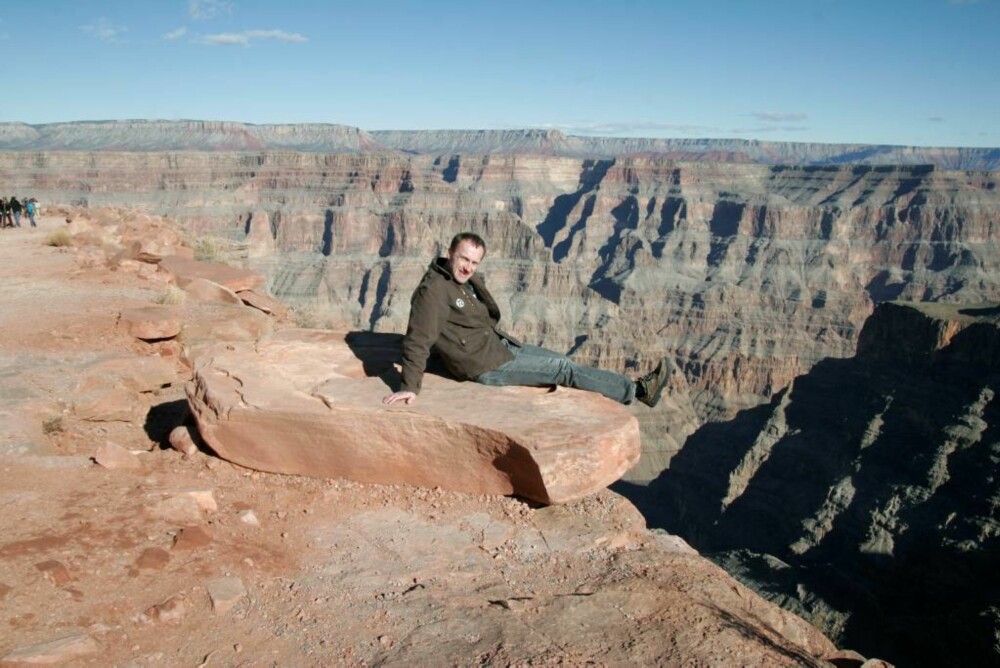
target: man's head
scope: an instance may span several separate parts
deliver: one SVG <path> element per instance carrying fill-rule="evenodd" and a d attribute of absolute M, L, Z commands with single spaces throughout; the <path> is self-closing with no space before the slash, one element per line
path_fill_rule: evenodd
<path fill-rule="evenodd" d="M 485 254 L 485 243 L 482 238 L 475 234 L 466 232 L 458 234 L 453 238 L 448 251 L 448 268 L 457 283 L 463 284 L 469 280 L 477 269 Z"/>

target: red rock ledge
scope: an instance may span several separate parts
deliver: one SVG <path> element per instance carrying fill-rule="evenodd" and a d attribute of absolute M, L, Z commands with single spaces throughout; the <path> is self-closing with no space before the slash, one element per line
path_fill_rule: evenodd
<path fill-rule="evenodd" d="M 391 362 L 399 357 L 400 336 L 368 333 L 343 334 L 317 330 L 288 329 L 258 343 L 233 343 L 217 346 L 199 357 L 186 393 L 204 440 L 222 457 L 246 467 L 269 472 L 347 479 L 361 482 L 435 487 L 476 494 L 513 494 L 547 504 L 563 504 L 588 496 L 620 478 L 640 457 L 640 434 L 637 420 L 625 407 L 592 393 L 563 388 L 490 388 L 470 382 L 460 383 L 432 374 L 425 375 L 423 391 L 414 405 L 384 406 L 381 401 L 399 377 Z"/>

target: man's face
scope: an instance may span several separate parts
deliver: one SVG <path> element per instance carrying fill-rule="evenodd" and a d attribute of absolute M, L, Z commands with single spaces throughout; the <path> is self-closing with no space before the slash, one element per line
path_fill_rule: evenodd
<path fill-rule="evenodd" d="M 466 283 L 476 271 L 483 257 L 485 249 L 474 245 L 470 240 L 460 242 L 454 250 L 448 252 L 448 267 L 451 274 L 460 285 Z"/>

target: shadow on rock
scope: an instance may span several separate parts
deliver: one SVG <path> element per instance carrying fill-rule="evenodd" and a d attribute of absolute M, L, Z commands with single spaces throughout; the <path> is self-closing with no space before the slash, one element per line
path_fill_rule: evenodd
<path fill-rule="evenodd" d="M 171 448 L 169 437 L 172 430 L 178 426 L 188 424 L 194 425 L 190 415 L 189 405 L 186 399 L 179 399 L 165 402 L 152 406 L 145 417 L 144 430 L 149 438 L 163 449 Z"/>
<path fill-rule="evenodd" d="M 401 375 L 396 366 L 402 362 L 402 351 L 403 335 L 394 333 L 382 333 L 366 331 L 352 331 L 346 335 L 345 340 L 351 351 L 362 363 L 365 375 L 369 377 L 380 377 L 392 391 L 398 391 L 402 380 Z M 426 372 L 447 378 L 454 379 L 444 367 L 439 358 L 433 352 L 427 363 Z"/>

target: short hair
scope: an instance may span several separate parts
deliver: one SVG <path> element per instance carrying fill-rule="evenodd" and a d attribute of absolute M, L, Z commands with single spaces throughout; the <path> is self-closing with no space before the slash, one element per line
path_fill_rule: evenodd
<path fill-rule="evenodd" d="M 454 252 L 461 243 L 466 241 L 471 242 L 474 247 L 482 248 L 485 256 L 486 248 L 485 241 L 477 234 L 469 232 L 462 232 L 454 236 L 449 247 L 449 253 Z"/>

